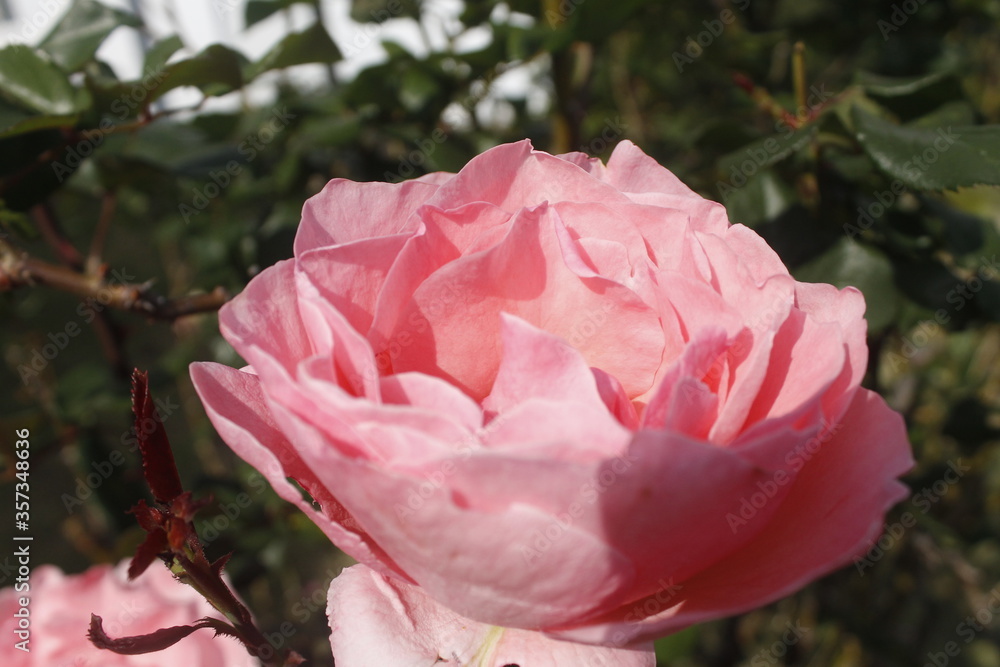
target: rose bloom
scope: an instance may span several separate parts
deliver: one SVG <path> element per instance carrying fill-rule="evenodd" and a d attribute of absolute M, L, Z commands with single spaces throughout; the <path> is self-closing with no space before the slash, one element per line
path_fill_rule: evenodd
<path fill-rule="evenodd" d="M 192 588 L 175 580 L 166 568 L 156 564 L 130 583 L 127 579 L 128 563 L 124 561 L 115 566 L 97 565 L 78 575 L 67 575 L 53 565 L 43 565 L 32 571 L 27 592 L 10 587 L 0 590 L 0 634 L 5 639 L 4 667 L 160 667 L 166 665 L 189 667 L 255 667 L 259 665 L 236 640 L 225 637 L 214 638 L 212 630 L 200 630 L 159 652 L 137 655 L 122 655 L 96 648 L 87 637 L 92 613 L 102 616 L 104 630 L 113 638 L 148 634 L 163 628 L 189 624 L 205 616 L 223 617 Z M 21 640 L 15 632 L 19 627 L 19 618 L 14 616 L 21 608 L 20 597 L 29 597 L 29 653 L 12 646 Z"/>
<path fill-rule="evenodd" d="M 552 637 L 618 647 L 636 645 L 701 621 L 740 612 L 770 602 L 847 563 L 878 536 L 884 512 L 907 492 L 896 478 L 913 465 L 902 419 L 875 394 L 859 387 L 867 362 L 863 296 L 855 289 L 797 282 L 763 240 L 745 226 L 729 224 L 723 206 L 699 197 L 628 141 L 619 144 L 607 164 L 579 153 L 551 156 L 522 142 L 489 149 L 456 174 L 437 173 L 399 184 L 332 181 L 305 205 L 292 257 L 260 273 L 220 314 L 221 332 L 250 365 L 240 370 L 208 362 L 192 365 L 193 380 L 215 427 L 235 452 L 263 472 L 279 494 L 300 506 L 343 551 L 384 575 L 411 586 L 463 617 L 494 626 L 546 631 Z"/>

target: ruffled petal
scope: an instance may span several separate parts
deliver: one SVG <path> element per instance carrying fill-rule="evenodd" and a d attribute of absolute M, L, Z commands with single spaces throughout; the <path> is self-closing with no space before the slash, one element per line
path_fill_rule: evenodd
<path fill-rule="evenodd" d="M 798 441 L 798 447 L 788 449 L 788 461 L 793 469 L 802 468 L 783 501 L 768 500 L 760 506 L 735 504 L 721 510 L 713 521 L 733 521 L 741 533 L 761 523 L 761 529 L 748 544 L 687 579 L 678 578 L 669 602 L 649 605 L 655 612 L 650 615 L 635 612 L 646 606 L 641 599 L 582 626 L 556 631 L 555 636 L 592 643 L 638 641 L 662 636 L 706 620 L 737 614 L 782 598 L 811 581 L 850 562 L 852 558 L 863 552 L 880 532 L 885 512 L 909 492 L 897 479 L 914 465 L 901 415 L 892 411 L 876 393 L 859 389 L 846 415 L 828 440 Z M 777 475 L 769 480 L 777 486 L 783 478 Z M 772 513 L 767 511 L 779 502 L 781 507 Z"/>
<path fill-rule="evenodd" d="M 587 665 L 614 665 L 620 667 L 654 667 L 656 662 L 651 647 L 624 649 L 589 646 L 552 639 L 538 632 L 485 625 L 463 617 L 437 603 L 419 588 L 385 577 L 361 565 L 344 570 L 332 583 L 329 591 L 328 612 L 331 629 L 331 644 L 335 661 L 344 667 L 407 667 L 440 663 L 472 667 L 560 667 Z"/>
<path fill-rule="evenodd" d="M 438 185 L 427 180 L 414 180 L 396 184 L 375 182 L 360 183 L 342 179 L 332 179 L 319 193 L 308 199 L 303 207 L 302 220 L 294 242 L 294 254 L 298 256 L 312 249 L 369 238 L 389 236 L 404 232 L 412 232 L 416 227 L 415 211 L 438 190 Z"/>

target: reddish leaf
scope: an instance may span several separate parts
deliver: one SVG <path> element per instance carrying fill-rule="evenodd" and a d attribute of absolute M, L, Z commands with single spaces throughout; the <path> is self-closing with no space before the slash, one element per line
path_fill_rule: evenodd
<path fill-rule="evenodd" d="M 225 566 L 233 555 L 232 551 L 220 557 L 215 561 L 211 563 L 211 569 L 213 573 L 217 576 L 221 576 L 223 570 Z"/>
<path fill-rule="evenodd" d="M 148 653 L 162 650 L 171 646 L 198 629 L 210 626 L 202 621 L 190 626 L 176 626 L 159 630 L 149 634 L 115 639 L 110 638 L 103 629 L 102 617 L 92 614 L 88 638 L 97 648 L 104 649 L 123 655 L 134 655 Z"/>
<path fill-rule="evenodd" d="M 128 512 L 136 516 L 137 521 L 142 528 L 147 532 L 152 532 L 156 530 L 162 530 L 164 524 L 165 516 L 163 512 L 158 509 L 150 507 L 144 500 L 140 499 L 136 505 L 131 508 Z"/>
<path fill-rule="evenodd" d="M 132 393 L 133 411 L 135 415 L 135 430 L 142 458 L 145 477 L 156 501 L 165 505 L 182 493 L 183 489 L 167 436 L 160 417 L 148 390 L 148 373 L 134 369 L 132 377 Z"/>
<path fill-rule="evenodd" d="M 157 530 L 149 533 L 144 541 L 138 547 L 130 563 L 128 571 L 128 579 L 134 579 L 144 572 L 155 560 L 160 554 L 168 550 L 168 546 L 165 533 L 161 530 Z"/>
<path fill-rule="evenodd" d="M 191 492 L 184 492 L 175 498 L 170 505 L 170 511 L 172 515 L 185 521 L 191 521 L 196 513 L 213 502 L 211 496 L 198 500 L 194 500 Z"/>

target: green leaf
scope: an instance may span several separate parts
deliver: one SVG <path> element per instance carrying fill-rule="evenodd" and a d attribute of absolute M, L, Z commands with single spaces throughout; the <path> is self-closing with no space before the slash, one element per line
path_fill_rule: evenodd
<path fill-rule="evenodd" d="M 182 86 L 195 86 L 208 96 L 222 95 L 241 87 L 244 82 L 242 70 L 247 60 L 243 55 L 221 44 L 212 44 L 192 58 L 173 63 L 165 67 L 162 78 L 151 92 L 150 102 L 160 97 L 169 91 Z"/>
<path fill-rule="evenodd" d="M 350 14 L 352 20 L 359 23 L 382 23 L 391 19 L 405 17 L 419 19 L 420 13 L 420 3 L 416 0 L 352 0 Z"/>
<path fill-rule="evenodd" d="M 184 46 L 183 41 L 176 35 L 172 35 L 154 44 L 146 53 L 143 70 L 146 74 L 159 71 L 165 67 L 168 59 L 175 53 Z"/>
<path fill-rule="evenodd" d="M 882 172 L 911 188 L 921 190 L 940 190 L 984 184 L 989 185 L 1000 185 L 1000 126 L 944 126 L 934 129 L 900 126 L 854 107 L 852 114 L 857 140 Z"/>
<path fill-rule="evenodd" d="M 730 221 L 753 227 L 764 221 L 774 219 L 797 201 L 794 191 L 771 170 L 767 168 L 748 180 L 743 187 L 728 191 L 724 203 Z"/>
<path fill-rule="evenodd" d="M 399 104 L 404 108 L 412 112 L 416 112 L 425 107 L 429 102 L 440 90 L 440 85 L 431 74 L 420 68 L 415 67 L 406 70 L 402 75 L 399 93 Z"/>
<path fill-rule="evenodd" d="M 54 61 L 67 71 L 76 71 L 84 64 L 94 59 L 94 55 L 107 36 L 118 27 L 123 26 L 139 27 L 141 23 L 137 17 L 108 7 L 94 0 L 77 0 L 70 5 L 69 10 L 59 21 L 39 45 L 39 48 L 49 53 Z"/>
<path fill-rule="evenodd" d="M 265 71 L 309 63 L 332 63 L 341 59 L 341 53 L 325 29 L 319 22 L 301 32 L 288 34 L 258 61 L 248 66 L 246 73 L 246 80 L 252 80 Z"/>
<path fill-rule="evenodd" d="M 86 106 L 89 98 L 85 92 L 79 91 L 72 86 L 66 74 L 59 70 L 55 65 L 33 49 L 22 45 L 16 45 L 0 50 L 0 95 L 21 107 L 43 114 L 56 115 L 65 115 L 75 113 Z"/>
<path fill-rule="evenodd" d="M 60 128 L 72 128 L 79 122 L 79 115 L 37 115 L 31 116 L 21 114 L 15 110 L 3 107 L 0 111 L 0 138 L 33 132 L 41 129 Z"/>
<path fill-rule="evenodd" d="M 691 657 L 697 649 L 699 633 L 697 628 L 691 627 L 680 632 L 656 641 L 654 647 L 658 662 L 662 664 L 668 664 Z"/>
<path fill-rule="evenodd" d="M 947 70 L 917 77 L 890 77 L 864 72 L 858 73 L 856 80 L 868 96 L 876 100 L 903 120 L 910 120 L 929 113 L 940 106 L 951 101 L 960 100 L 965 97 L 961 83 L 957 76 Z"/>
<path fill-rule="evenodd" d="M 943 81 L 952 77 L 950 72 L 939 72 L 913 77 L 891 77 L 859 70 L 855 78 L 855 82 L 860 85 L 870 94 L 882 97 L 891 97 L 908 96 L 918 92 L 938 85 Z"/>
<path fill-rule="evenodd" d="M 818 132 L 817 125 L 810 125 L 781 136 L 774 135 L 763 138 L 721 157 L 718 162 L 718 168 L 729 179 L 727 185 L 739 187 L 760 170 L 783 161 L 808 144 Z"/>
<path fill-rule="evenodd" d="M 316 0 L 249 0 L 246 5 L 245 10 L 245 27 L 249 27 L 267 18 L 280 10 L 285 9 L 297 3 L 301 3 L 314 5 Z"/>
<path fill-rule="evenodd" d="M 866 303 L 866 315 L 871 333 L 880 330 L 892 322 L 896 315 L 899 305 L 899 296 L 893 285 L 893 265 L 885 255 L 871 248 L 845 238 L 840 241 L 818 258 L 800 267 L 793 272 L 796 279 L 805 282 L 831 283 L 839 288 L 854 286 L 864 294 Z"/>

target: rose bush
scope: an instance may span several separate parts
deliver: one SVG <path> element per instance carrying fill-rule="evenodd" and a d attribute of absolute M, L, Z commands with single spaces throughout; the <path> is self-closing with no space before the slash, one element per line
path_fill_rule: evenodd
<path fill-rule="evenodd" d="M 202 630 L 159 652 L 137 655 L 121 655 L 95 647 L 88 638 L 92 612 L 102 616 L 105 630 L 116 637 L 143 635 L 171 626 L 187 625 L 203 617 L 221 618 L 220 614 L 192 588 L 174 580 L 167 569 L 161 566 L 151 568 L 131 583 L 127 578 L 128 563 L 124 561 L 116 566 L 97 565 L 78 575 L 66 575 L 53 565 L 41 565 L 31 573 L 29 591 L 18 591 L 13 586 L 0 590 L 0 629 L 7 643 L 4 664 L 8 667 L 157 667 L 163 665 L 182 665 L 186 667 L 250 667 L 259 665 L 236 640 L 225 637 L 215 638 L 212 632 Z M 10 648 L 17 637 L 19 598 L 29 596 L 29 652 Z"/>
<path fill-rule="evenodd" d="M 411 584 L 462 616 L 492 625 L 545 631 L 555 637 L 625 646 L 772 601 L 847 562 L 877 536 L 885 510 L 906 493 L 896 478 L 913 465 L 902 421 L 876 394 L 859 387 L 867 362 L 863 296 L 856 290 L 796 282 L 762 238 L 743 226 L 729 224 L 723 207 L 700 197 L 629 142 L 621 142 L 606 165 L 578 153 L 556 156 L 534 150 L 527 141 L 489 149 L 456 174 L 438 173 L 400 184 L 331 182 L 305 205 L 293 257 L 261 272 L 219 315 L 223 334 L 250 365 L 240 371 L 210 362 L 192 365 L 193 381 L 218 432 L 237 453 L 264 473 L 279 494 L 300 506 L 342 550 L 383 574 Z"/>

